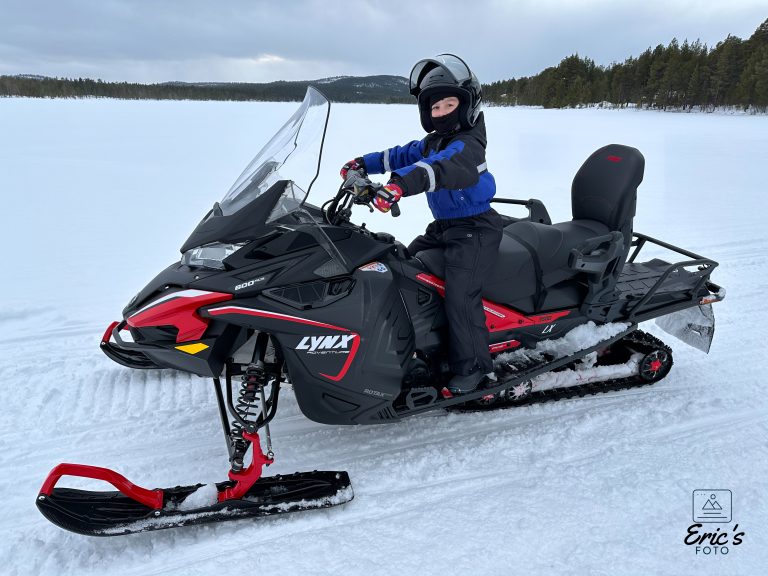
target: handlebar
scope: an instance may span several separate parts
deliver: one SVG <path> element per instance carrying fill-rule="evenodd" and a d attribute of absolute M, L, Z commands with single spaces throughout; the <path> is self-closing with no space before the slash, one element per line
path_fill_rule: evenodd
<path fill-rule="evenodd" d="M 351 197 L 353 203 L 367 205 L 372 212 L 373 210 L 370 203 L 375 194 L 384 187 L 384 185 L 370 180 L 366 172 L 362 170 L 348 170 L 347 176 L 339 190 L 332 206 L 336 205 L 343 195 Z M 393 217 L 399 217 L 401 212 L 397 202 L 392 204 L 390 211 Z"/>

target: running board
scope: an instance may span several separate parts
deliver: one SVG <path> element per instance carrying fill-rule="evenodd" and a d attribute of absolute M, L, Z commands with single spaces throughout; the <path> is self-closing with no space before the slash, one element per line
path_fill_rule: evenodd
<path fill-rule="evenodd" d="M 417 405 L 398 407 L 397 412 L 398 416 L 408 416 L 433 409 L 437 406 L 445 408 L 466 403 L 474 400 L 478 400 L 490 394 L 494 394 L 542 374 L 557 369 L 573 362 L 595 351 L 601 350 L 637 330 L 637 324 L 631 323 L 629 327 L 615 335 L 587 348 L 580 350 L 562 358 L 557 359 L 517 373 L 505 379 L 499 378 L 496 385 L 482 388 L 471 393 L 459 395 L 448 398 L 435 397 L 434 402 L 427 402 Z"/>

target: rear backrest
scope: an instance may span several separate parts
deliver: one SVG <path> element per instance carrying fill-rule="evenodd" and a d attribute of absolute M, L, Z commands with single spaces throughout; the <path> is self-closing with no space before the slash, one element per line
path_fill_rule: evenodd
<path fill-rule="evenodd" d="M 632 220 L 635 214 L 637 189 L 643 178 L 645 161 L 643 155 L 635 148 L 616 144 L 612 144 L 595 151 L 583 164 L 574 178 L 572 186 L 572 212 L 574 220 L 581 219 L 596 220 L 606 225 L 610 230 L 624 233 L 627 250 L 631 241 L 632 229 Z"/>

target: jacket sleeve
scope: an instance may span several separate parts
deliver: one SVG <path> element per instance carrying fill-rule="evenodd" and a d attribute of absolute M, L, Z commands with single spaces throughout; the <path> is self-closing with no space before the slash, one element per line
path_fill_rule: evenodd
<path fill-rule="evenodd" d="M 400 183 L 405 197 L 423 192 L 434 192 L 442 189 L 455 190 L 471 187 L 478 183 L 480 172 L 484 170 L 485 158 L 485 151 L 481 144 L 472 138 L 458 138 L 452 142 L 443 150 L 430 155 L 416 162 L 412 165 L 395 171 L 392 176 Z"/>
<path fill-rule="evenodd" d="M 418 161 L 423 158 L 423 140 L 414 140 L 402 146 L 396 146 L 380 152 L 369 153 L 363 156 L 365 166 L 368 173 L 375 174 L 380 174 L 406 167 Z"/>

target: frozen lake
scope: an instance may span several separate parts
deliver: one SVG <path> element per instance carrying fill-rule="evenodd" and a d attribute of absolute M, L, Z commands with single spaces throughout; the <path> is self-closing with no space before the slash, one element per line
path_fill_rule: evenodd
<path fill-rule="evenodd" d="M 645 179 L 639 190 L 635 229 L 720 261 L 712 279 L 728 289 L 728 299 L 714 307 L 719 325 L 709 357 L 647 326 L 676 350 L 672 374 L 654 387 L 483 414 L 432 414 L 389 426 L 337 428 L 309 422 L 286 393 L 272 429 L 277 459 L 269 474 L 319 468 L 348 470 L 357 496 L 339 509 L 107 539 L 90 539 L 56 529 L 37 512 L 33 502 L 48 471 L 63 460 L 112 467 L 145 487 L 223 481 L 228 463 L 210 383 L 200 378 L 157 371 L 133 372 L 109 361 L 98 349 L 99 338 L 138 289 L 180 255 L 178 250 L 195 225 L 299 104 L 0 99 L 0 193 L 3 203 L 0 239 L 6 255 L 0 290 L 0 372 L 5 393 L 0 416 L 0 497 L 4 503 L 0 563 L 7 574 L 207 574 L 246 569 L 269 574 L 610 574 L 758 574 L 768 565 L 768 410 L 762 354 L 768 332 L 762 291 L 768 282 L 766 174 L 768 170 L 768 117 L 596 110 L 487 109 L 488 161 L 501 197 L 542 199 L 555 221 L 570 219 L 570 186 L 574 173 L 592 151 L 610 142 L 638 147 L 646 157 Z M 309 198 L 316 206 L 336 193 L 339 167 L 348 159 L 423 136 L 415 106 L 333 105 L 320 177 Z M 746 536 L 727 556 L 705 555 L 682 543 L 691 520 L 692 491 L 711 488 L 732 490 L 733 521 Z M 401 219 L 360 211 L 356 220 L 410 242 L 431 220 L 424 196 L 403 200 Z"/>

